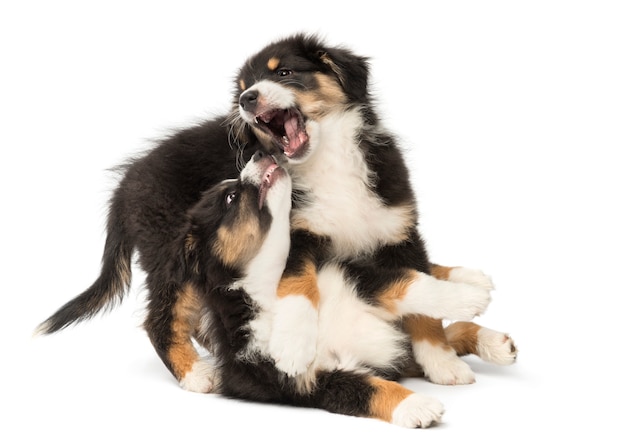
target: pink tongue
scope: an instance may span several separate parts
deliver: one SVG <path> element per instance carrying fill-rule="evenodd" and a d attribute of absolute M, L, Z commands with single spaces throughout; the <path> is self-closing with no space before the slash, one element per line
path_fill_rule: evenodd
<path fill-rule="evenodd" d="M 298 149 L 301 143 L 298 134 L 298 118 L 294 116 L 288 119 L 284 124 L 285 134 L 289 141 L 289 147 L 288 145 L 289 152 L 287 153 L 292 153 Z"/>

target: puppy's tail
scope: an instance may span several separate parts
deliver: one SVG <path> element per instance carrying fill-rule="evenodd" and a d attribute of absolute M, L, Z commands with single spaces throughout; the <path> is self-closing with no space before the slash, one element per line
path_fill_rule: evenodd
<path fill-rule="evenodd" d="M 132 242 L 124 234 L 122 226 L 114 220 L 110 220 L 102 261 L 101 273 L 94 283 L 90 287 L 56 311 L 53 315 L 39 325 L 34 335 L 53 333 L 63 329 L 72 324 L 89 319 L 105 308 L 112 309 L 116 304 L 121 302 L 130 285 L 131 279 L 131 262 L 133 249 Z"/>

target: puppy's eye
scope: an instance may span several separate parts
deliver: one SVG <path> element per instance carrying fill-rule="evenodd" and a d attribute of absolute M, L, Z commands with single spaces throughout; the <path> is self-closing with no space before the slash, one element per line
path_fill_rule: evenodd
<path fill-rule="evenodd" d="M 233 191 L 226 194 L 225 199 L 226 206 L 228 207 L 235 201 L 237 197 L 237 193 L 234 191 Z"/>
<path fill-rule="evenodd" d="M 290 75 L 294 72 L 293 71 L 289 69 L 281 68 L 276 71 L 276 74 L 280 77 L 285 77 Z"/>

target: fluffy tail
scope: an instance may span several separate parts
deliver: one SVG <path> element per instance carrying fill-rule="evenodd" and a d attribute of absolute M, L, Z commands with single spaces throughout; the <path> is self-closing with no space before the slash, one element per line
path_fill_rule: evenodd
<path fill-rule="evenodd" d="M 63 329 L 72 324 L 89 319 L 105 308 L 111 308 L 121 301 L 128 290 L 131 279 L 131 262 L 133 247 L 122 231 L 120 225 L 116 223 L 110 223 L 102 260 L 102 266 L 100 275 L 94 283 L 82 293 L 64 305 L 45 321 L 40 324 L 34 334 L 50 334 Z"/>

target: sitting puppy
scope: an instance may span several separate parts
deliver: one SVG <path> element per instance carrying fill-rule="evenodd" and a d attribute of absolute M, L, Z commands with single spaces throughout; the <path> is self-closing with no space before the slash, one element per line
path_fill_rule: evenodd
<path fill-rule="evenodd" d="M 429 380 L 442 384 L 466 384 L 475 381 L 473 370 L 458 356 L 470 352 L 490 362 L 509 364 L 515 360 L 516 350 L 509 336 L 468 322 L 455 323 L 445 330 L 440 319 L 449 314 L 447 300 L 455 296 L 465 308 L 473 299 L 473 312 L 456 312 L 456 320 L 469 319 L 486 307 L 490 300 L 491 280 L 481 272 L 462 268 L 448 268 L 432 264 L 419 230 L 418 209 L 400 144 L 380 120 L 369 90 L 369 67 L 367 59 L 341 47 L 328 46 L 315 36 L 295 35 L 268 45 L 244 63 L 238 77 L 238 118 L 233 119 L 233 126 L 251 130 L 267 151 L 282 161 L 292 178 L 295 198 L 291 215 L 292 247 L 278 291 L 279 296 L 291 300 L 278 308 L 285 311 L 285 321 L 275 325 L 285 338 L 269 342 L 279 368 L 291 375 L 306 374 L 316 355 L 316 307 L 319 297 L 317 272 L 325 262 L 339 261 L 357 284 L 360 295 L 374 298 L 401 282 L 410 294 L 428 294 L 439 299 L 426 310 L 423 304 L 418 315 L 404 316 L 404 326 L 411 339 L 415 359 Z M 389 306 L 400 311 L 402 306 Z"/>
<path fill-rule="evenodd" d="M 184 281 L 200 300 L 200 322 L 213 340 L 213 348 L 221 377 L 217 389 L 224 395 L 256 401 L 284 403 L 299 406 L 322 408 L 335 413 L 375 418 L 406 427 L 426 427 L 440 420 L 444 408 L 438 401 L 413 392 L 394 381 L 412 360 L 410 339 L 402 329 L 400 321 L 405 314 L 438 314 L 442 317 L 471 317 L 483 308 L 481 298 L 464 300 L 451 293 L 448 297 L 427 287 L 413 292 L 405 282 L 413 271 L 397 271 L 396 283 L 379 291 L 361 294 L 340 261 L 325 263 L 317 272 L 319 295 L 317 306 L 316 350 L 314 360 L 305 373 L 291 376 L 277 368 L 271 344 L 279 326 L 285 319 L 280 316 L 288 312 L 280 305 L 293 303 L 293 297 L 280 297 L 277 292 L 283 271 L 292 247 L 290 240 L 291 180 L 285 169 L 278 165 L 273 157 L 257 152 L 242 171 L 238 180 L 228 180 L 211 188 L 189 212 L 189 221 L 180 234 L 177 266 L 172 268 L 175 280 Z"/>

